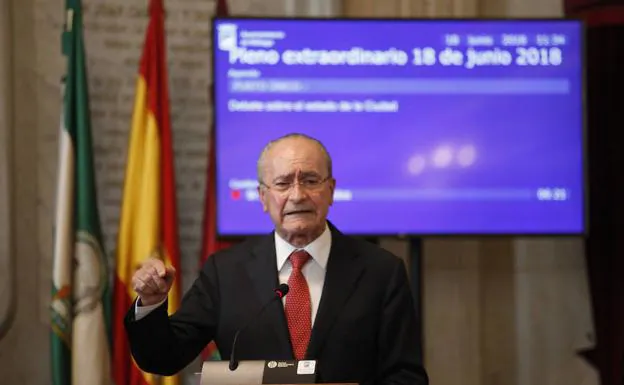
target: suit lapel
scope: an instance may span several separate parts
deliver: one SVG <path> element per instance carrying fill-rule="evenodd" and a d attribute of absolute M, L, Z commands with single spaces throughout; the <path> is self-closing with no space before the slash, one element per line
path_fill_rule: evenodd
<path fill-rule="evenodd" d="M 358 280 L 364 269 L 363 264 L 349 245 L 349 240 L 332 226 L 330 225 L 332 232 L 332 243 L 328 261 L 322 297 L 312 331 L 311 337 L 306 356 L 310 359 L 316 358 L 320 352 L 331 328 L 343 308 L 345 303 L 355 289 Z"/>
<path fill-rule="evenodd" d="M 274 290 L 279 284 L 277 269 L 276 254 L 273 234 L 269 236 L 261 238 L 252 251 L 253 256 L 246 264 L 246 271 L 249 278 L 253 283 L 258 299 L 258 308 L 266 303 L 272 297 Z M 281 350 L 292 353 L 288 329 L 283 307 L 281 301 L 274 301 L 265 311 L 261 317 L 265 317 L 273 327 L 278 339 Z"/>

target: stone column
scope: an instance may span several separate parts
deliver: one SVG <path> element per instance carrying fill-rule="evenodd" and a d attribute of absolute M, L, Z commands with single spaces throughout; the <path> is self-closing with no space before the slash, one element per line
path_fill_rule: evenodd
<path fill-rule="evenodd" d="M 14 315 L 15 307 L 15 254 L 12 248 L 12 224 L 13 212 L 11 205 L 12 174 L 11 170 L 12 142 L 12 120 L 13 112 L 12 95 L 13 89 L 12 80 L 12 24 L 10 19 L 11 9 L 9 0 L 0 0 L 0 341 L 11 327 Z"/>

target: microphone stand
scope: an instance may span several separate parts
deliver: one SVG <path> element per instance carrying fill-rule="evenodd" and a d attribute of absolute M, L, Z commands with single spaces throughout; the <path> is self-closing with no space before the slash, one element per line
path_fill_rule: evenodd
<path fill-rule="evenodd" d="M 283 298 L 288 292 L 289 288 L 287 284 L 282 284 L 274 290 L 274 296 L 266 303 L 263 306 L 254 318 L 250 319 L 243 327 L 238 329 L 235 334 L 233 340 L 229 363 L 229 367 L 230 371 L 234 371 L 238 368 L 239 362 L 236 358 L 236 348 L 239 335 L 244 330 L 250 325 L 252 320 L 257 319 L 273 301 Z"/>

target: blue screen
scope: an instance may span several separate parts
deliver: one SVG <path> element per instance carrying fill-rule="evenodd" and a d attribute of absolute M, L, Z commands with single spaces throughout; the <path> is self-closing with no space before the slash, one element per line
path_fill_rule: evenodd
<path fill-rule="evenodd" d="M 268 141 L 291 132 L 302 132 L 323 141 L 332 157 L 336 181 L 335 204 L 330 208 L 329 219 L 345 233 L 366 235 L 511 234 L 571 234 L 585 232 L 583 89 L 583 30 L 581 22 L 569 20 L 437 20 L 253 19 L 220 18 L 214 20 L 214 108 L 216 137 L 217 233 L 228 236 L 264 234 L 273 228 L 257 197 L 256 159 Z"/>

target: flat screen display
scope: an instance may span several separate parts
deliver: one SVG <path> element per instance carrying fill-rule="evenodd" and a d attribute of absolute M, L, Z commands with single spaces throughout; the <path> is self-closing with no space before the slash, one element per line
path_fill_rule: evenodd
<path fill-rule="evenodd" d="M 262 211 L 257 192 L 256 161 L 266 142 L 295 131 L 313 136 L 323 142 L 332 156 L 337 187 L 328 218 L 343 232 L 356 235 L 390 235 L 579 234 L 585 231 L 583 72 L 583 25 L 577 20 L 407 20 L 216 18 L 213 22 L 214 119 L 217 178 L 217 228 L 220 236 L 264 235 L 273 228 L 269 216 Z"/>

